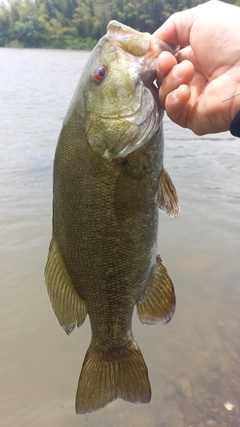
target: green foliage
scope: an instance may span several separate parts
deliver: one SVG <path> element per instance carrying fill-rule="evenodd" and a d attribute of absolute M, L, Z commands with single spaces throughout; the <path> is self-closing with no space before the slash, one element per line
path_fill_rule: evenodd
<path fill-rule="evenodd" d="M 30 47 L 39 46 L 40 40 L 40 35 L 38 29 L 38 18 L 36 13 L 32 13 L 22 22 L 19 20 L 14 23 L 14 30 L 13 32 L 15 36 L 16 40 L 18 40 L 23 46 Z"/>
<path fill-rule="evenodd" d="M 4 46 L 25 47 L 47 47 L 73 49 L 92 49 L 98 39 L 105 33 L 107 24 L 111 19 L 115 19 L 140 31 L 146 31 L 152 33 L 174 12 L 192 7 L 202 2 L 201 0 L 81 0 L 8 0 L 8 4 L 4 4 L 0 5 L 0 47 Z M 229 3 L 234 3 L 234 0 L 224 0 Z M 236 0 L 235 4 L 240 5 L 240 0 Z"/>

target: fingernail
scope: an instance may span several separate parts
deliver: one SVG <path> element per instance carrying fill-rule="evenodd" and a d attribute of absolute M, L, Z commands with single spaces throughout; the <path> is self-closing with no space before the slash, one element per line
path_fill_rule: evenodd
<path fill-rule="evenodd" d="M 174 89 L 176 90 L 172 91 L 171 95 L 174 101 L 177 101 L 179 97 L 178 96 L 178 89 Z"/>
<path fill-rule="evenodd" d="M 174 67 L 173 68 L 172 74 L 175 79 L 179 80 L 180 78 L 179 70 L 179 66 L 177 65 Z"/>

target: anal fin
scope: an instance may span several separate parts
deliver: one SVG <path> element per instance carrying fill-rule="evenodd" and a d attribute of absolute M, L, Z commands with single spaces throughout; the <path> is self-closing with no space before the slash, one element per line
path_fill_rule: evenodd
<path fill-rule="evenodd" d="M 174 314 L 176 302 L 175 298 L 175 294 L 173 284 L 167 272 L 167 270 L 163 264 L 160 256 L 157 256 L 156 263 L 156 268 L 151 281 L 147 286 L 144 293 L 139 300 L 137 304 L 137 312 L 138 316 L 142 323 L 151 324 L 157 324 L 161 323 L 165 324 L 169 322 Z"/>
<path fill-rule="evenodd" d="M 72 282 L 67 270 L 56 240 L 53 238 L 50 244 L 48 258 L 45 270 L 45 279 L 49 296 L 53 309 L 60 324 L 63 327 L 67 334 L 70 334 L 77 324 L 78 327 L 84 322 L 87 312 L 85 303 L 78 294 Z"/>
<path fill-rule="evenodd" d="M 161 209 L 166 212 L 169 216 L 174 217 L 175 217 L 179 214 L 180 208 L 179 200 L 177 194 L 175 187 L 169 175 L 165 169 L 162 170 L 159 180 L 158 189 L 158 191 L 156 197 L 156 202 L 160 209 Z"/>

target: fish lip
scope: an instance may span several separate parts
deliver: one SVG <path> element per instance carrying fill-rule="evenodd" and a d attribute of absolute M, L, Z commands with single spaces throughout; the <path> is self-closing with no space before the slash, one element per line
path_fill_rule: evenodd
<path fill-rule="evenodd" d="M 159 90 L 160 85 L 156 75 L 157 61 L 159 55 L 162 51 L 166 51 L 170 52 L 175 57 L 180 47 L 168 43 L 158 38 L 154 35 L 152 35 L 150 41 L 149 47 L 146 53 L 143 58 L 145 66 L 145 74 L 143 74 L 143 82 L 152 92 L 156 102 L 159 104 L 158 100 L 158 96 L 156 96 L 156 92 L 155 88 Z"/>
<path fill-rule="evenodd" d="M 143 57 L 147 53 L 149 49 L 152 37 L 150 33 L 144 32 L 140 32 L 130 27 L 115 20 L 111 20 L 107 26 L 107 31 L 106 36 L 117 46 L 121 47 L 121 49 L 127 53 L 129 53 L 137 58 Z"/>
<path fill-rule="evenodd" d="M 181 47 L 178 45 L 171 44 L 160 39 L 153 34 L 151 36 L 149 48 L 145 56 L 146 58 L 149 57 L 155 58 L 159 56 L 159 54 L 163 51 L 167 51 L 171 53 L 175 56 Z"/>
<path fill-rule="evenodd" d="M 146 32 L 140 32 L 130 27 L 115 20 L 111 20 L 107 26 L 107 31 L 106 36 L 120 46 L 124 50 L 132 54 L 137 57 L 146 56 L 153 57 L 157 57 L 162 50 L 168 51 L 175 55 L 180 47 L 166 42 L 160 39 L 153 34 Z"/>

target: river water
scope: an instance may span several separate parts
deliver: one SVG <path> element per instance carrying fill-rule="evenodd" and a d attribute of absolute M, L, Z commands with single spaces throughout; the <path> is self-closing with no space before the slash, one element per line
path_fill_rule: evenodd
<path fill-rule="evenodd" d="M 63 119 L 78 80 L 89 53 L 73 51 L 0 49 L 0 231 L 1 271 L 0 311 L 0 427 L 134 427 L 203 427 L 208 426 L 239 427 L 240 423 L 240 171 L 240 142 L 228 133 L 213 136 L 197 137 L 192 132 L 180 128 L 165 118 L 165 165 L 177 188 L 181 204 L 181 215 L 174 220 L 161 213 L 159 228 L 159 250 L 175 285 L 177 300 L 176 314 L 168 326 L 143 326 L 134 315 L 133 330 L 148 366 L 152 390 L 152 402 L 147 405 L 133 405 L 119 399 L 97 413 L 76 416 L 74 409 L 75 393 L 82 362 L 90 340 L 89 320 L 68 338 L 59 325 L 51 308 L 44 282 L 43 274 L 51 232 L 52 165 L 56 143 Z"/>

